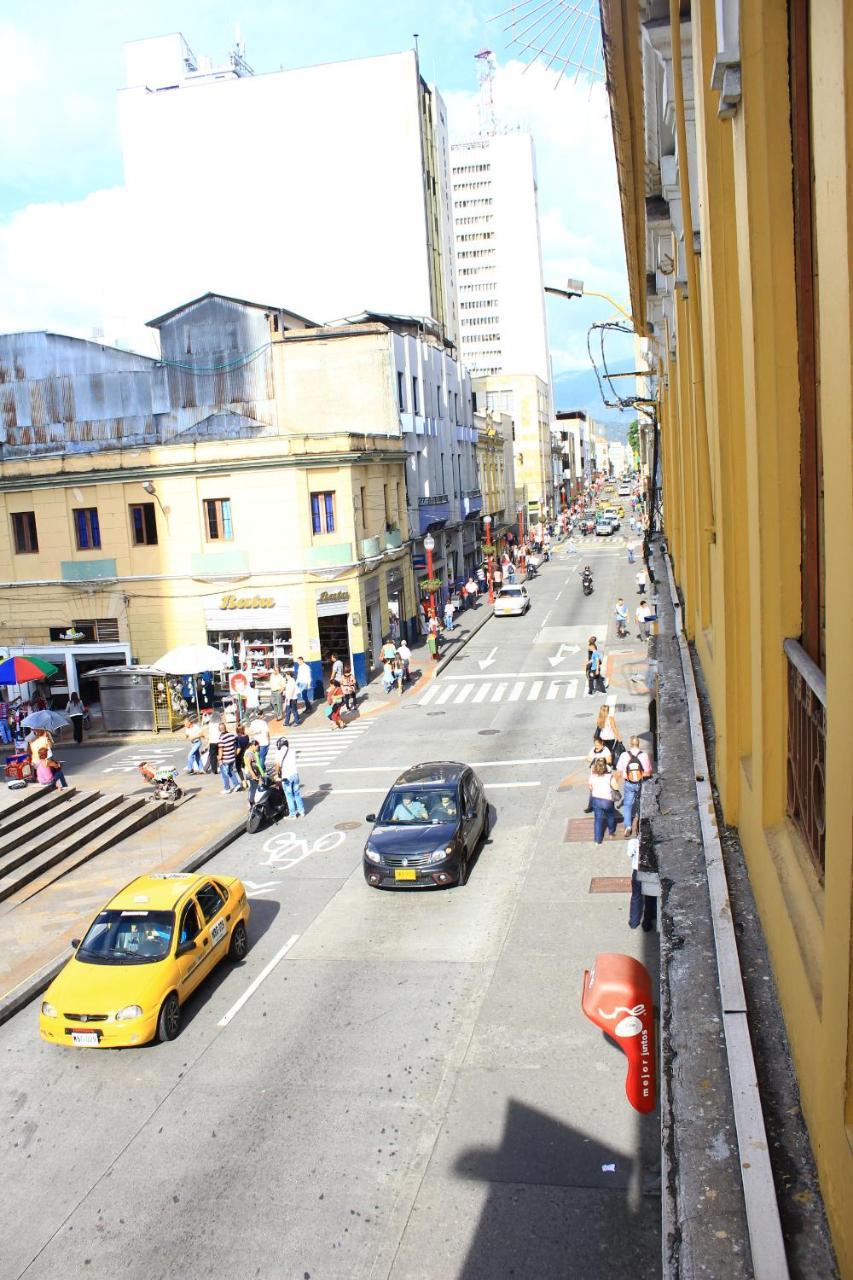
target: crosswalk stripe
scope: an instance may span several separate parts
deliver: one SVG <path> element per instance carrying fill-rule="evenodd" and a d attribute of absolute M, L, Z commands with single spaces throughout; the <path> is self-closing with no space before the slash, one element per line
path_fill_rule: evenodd
<path fill-rule="evenodd" d="M 480 703 L 484 701 L 491 687 L 491 683 L 486 682 L 477 691 L 472 701 L 475 703 Z"/>
<path fill-rule="evenodd" d="M 533 682 L 529 691 L 528 694 L 527 700 L 533 701 L 537 699 L 541 690 L 543 682 L 538 680 Z"/>
<path fill-rule="evenodd" d="M 460 704 L 466 701 L 469 695 L 475 686 L 472 682 L 461 687 L 454 701 L 454 704 Z"/>
<path fill-rule="evenodd" d="M 491 698 L 491 702 L 497 702 L 501 700 L 505 691 L 508 687 L 506 683 L 498 683 Z"/>
<path fill-rule="evenodd" d="M 455 685 L 448 685 L 441 693 L 436 700 L 436 705 L 442 705 L 447 702 L 455 691 Z"/>
<path fill-rule="evenodd" d="M 566 685 L 566 691 L 565 696 L 566 700 L 572 699 L 576 696 L 578 684 L 577 680 L 570 680 Z"/>
<path fill-rule="evenodd" d="M 419 705 L 426 705 L 434 698 L 440 687 L 434 680 L 422 695 L 419 701 Z"/>
<path fill-rule="evenodd" d="M 515 684 L 510 693 L 508 701 L 513 702 L 518 700 L 524 687 L 524 681 Z"/>
<path fill-rule="evenodd" d="M 553 700 L 557 698 L 560 686 L 552 682 L 549 686 L 546 692 L 546 700 Z"/>

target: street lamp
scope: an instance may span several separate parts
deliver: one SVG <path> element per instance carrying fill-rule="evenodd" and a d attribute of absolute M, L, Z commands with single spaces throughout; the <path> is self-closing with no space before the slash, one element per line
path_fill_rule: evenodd
<path fill-rule="evenodd" d="M 487 556 L 488 598 L 490 604 L 494 604 L 493 575 L 493 558 L 491 550 Z M 491 539 L 491 532 L 492 518 L 490 514 L 483 515 L 483 523 L 485 527 L 486 539 L 486 545 L 491 548 L 492 544 Z"/>
<path fill-rule="evenodd" d="M 517 507 L 518 523 L 519 564 L 520 571 L 526 574 L 526 558 L 524 550 L 524 542 L 523 507 L 520 503 Z"/>
<path fill-rule="evenodd" d="M 634 324 L 632 316 L 618 303 L 611 297 L 605 293 L 585 288 L 583 281 L 575 279 L 567 279 L 567 289 L 561 289 L 545 286 L 544 293 L 569 299 L 584 297 L 596 297 L 606 301 L 624 316 L 633 328 Z"/>
<path fill-rule="evenodd" d="M 435 548 L 435 541 L 431 534 L 428 532 L 423 541 L 424 548 L 427 559 L 427 576 L 431 584 L 433 578 L 433 552 Z M 435 600 L 434 591 L 430 588 L 429 596 L 430 602 L 430 613 L 433 618 L 435 615 Z"/>

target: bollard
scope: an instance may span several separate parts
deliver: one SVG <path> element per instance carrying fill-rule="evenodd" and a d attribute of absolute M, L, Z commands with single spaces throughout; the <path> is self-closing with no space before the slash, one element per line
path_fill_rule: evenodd
<path fill-rule="evenodd" d="M 652 985 L 648 970 L 633 957 L 614 953 L 605 953 L 597 956 L 592 969 L 585 972 L 582 1000 L 582 1009 L 585 1015 L 621 1047 L 628 1061 L 625 1089 L 630 1105 L 639 1112 L 646 1113 L 654 1111 L 656 1095 L 654 1031 Z"/>

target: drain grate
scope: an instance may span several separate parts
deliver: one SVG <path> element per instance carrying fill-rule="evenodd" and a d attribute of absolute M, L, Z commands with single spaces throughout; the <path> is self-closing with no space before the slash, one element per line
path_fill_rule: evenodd
<path fill-rule="evenodd" d="M 348 831 L 356 829 L 362 824 L 356 821 L 343 821 L 335 825 L 334 829 L 340 831 Z"/>
<path fill-rule="evenodd" d="M 445 712 L 441 711 L 432 711 L 430 712 L 426 712 L 427 716 L 442 716 L 446 714 Z"/>
<path fill-rule="evenodd" d="M 479 736 L 492 736 L 500 733 L 501 731 L 497 729 L 485 729 L 477 732 Z"/>
<path fill-rule="evenodd" d="M 569 818 L 567 822 L 563 842 L 569 843 L 576 842 L 588 842 L 593 840 L 594 832 L 594 818 L 585 816 L 577 818 Z"/>

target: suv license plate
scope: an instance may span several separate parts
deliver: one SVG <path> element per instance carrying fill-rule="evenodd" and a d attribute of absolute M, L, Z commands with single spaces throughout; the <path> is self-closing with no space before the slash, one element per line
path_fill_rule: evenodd
<path fill-rule="evenodd" d="M 75 1031 L 71 1033 L 72 1042 L 74 1045 L 98 1047 L 99 1039 L 98 1033 L 94 1031 Z"/>
<path fill-rule="evenodd" d="M 416 880 L 417 874 L 414 869 L 395 869 L 395 880 L 402 881 L 412 881 Z"/>

